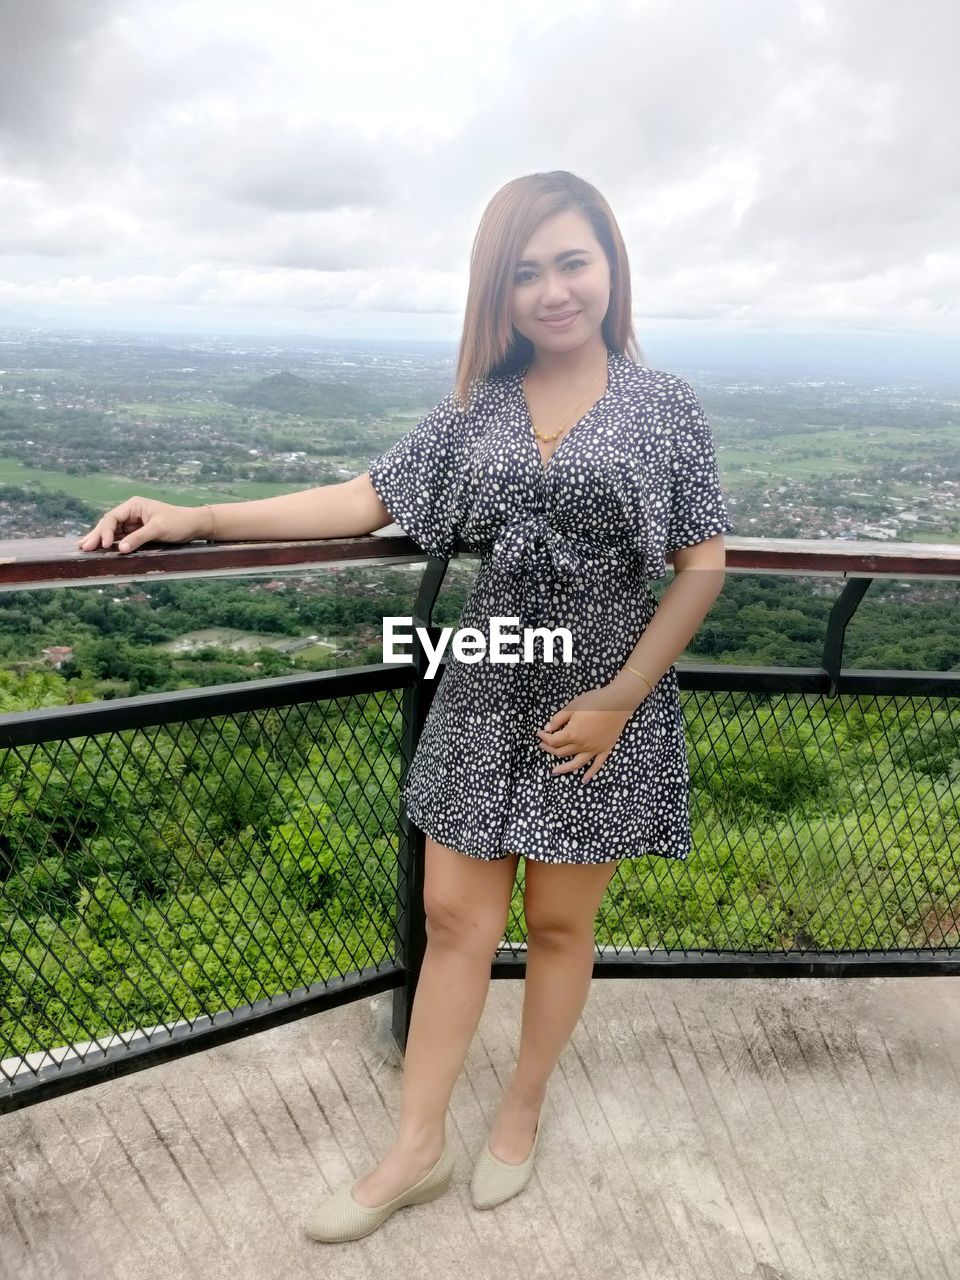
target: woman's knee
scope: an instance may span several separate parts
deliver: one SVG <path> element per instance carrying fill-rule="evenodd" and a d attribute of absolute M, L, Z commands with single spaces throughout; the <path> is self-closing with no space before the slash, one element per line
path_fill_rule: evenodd
<path fill-rule="evenodd" d="M 579 938 L 593 938 L 597 913 L 606 890 L 616 870 L 617 862 L 584 866 L 540 863 L 525 866 L 524 913 L 527 936 L 543 944 L 565 946 Z"/>
<path fill-rule="evenodd" d="M 496 946 L 505 930 L 518 864 L 518 856 L 488 861 L 470 857 L 428 838 L 426 848 L 424 898 L 427 938 L 444 945 L 488 950 Z"/>

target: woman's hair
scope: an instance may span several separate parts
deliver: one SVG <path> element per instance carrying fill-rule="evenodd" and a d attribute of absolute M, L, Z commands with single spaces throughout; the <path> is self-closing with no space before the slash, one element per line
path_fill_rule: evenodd
<path fill-rule="evenodd" d="M 455 391 L 461 405 L 466 408 L 478 380 L 506 375 L 526 366 L 533 356 L 533 344 L 512 325 L 512 294 L 516 265 L 531 235 L 544 219 L 567 210 L 577 210 L 587 219 L 607 257 L 610 270 L 610 303 L 601 328 L 608 348 L 644 363 L 632 327 L 629 263 L 622 236 L 608 202 L 594 186 L 566 170 L 525 175 L 508 182 L 495 193 L 483 213 L 472 247 L 469 285 L 456 373 Z"/>

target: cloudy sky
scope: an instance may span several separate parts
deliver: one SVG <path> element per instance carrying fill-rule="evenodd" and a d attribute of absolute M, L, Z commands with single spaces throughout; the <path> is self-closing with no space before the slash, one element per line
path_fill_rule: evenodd
<path fill-rule="evenodd" d="M 955 0 L 634 0 L 487 0 L 478 5 L 446 0 L 188 0 L 1 0 L 0 34 L 0 323 L 51 322 L 368 337 L 459 338 L 470 245 L 483 208 L 499 185 L 525 172 L 568 168 L 601 188 L 615 211 L 630 253 L 637 328 L 867 330 L 960 337 L 960 168 L 959 7 Z"/>

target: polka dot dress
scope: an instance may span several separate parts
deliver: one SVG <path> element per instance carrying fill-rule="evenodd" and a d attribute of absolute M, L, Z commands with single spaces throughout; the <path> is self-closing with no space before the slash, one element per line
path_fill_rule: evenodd
<path fill-rule="evenodd" d="M 469 410 L 460 409 L 453 392 L 369 467 L 370 480 L 393 519 L 431 556 L 450 557 L 459 538 L 463 549 L 480 553 L 478 573 L 457 625 L 489 636 L 491 617 L 518 619 L 508 630 L 566 627 L 573 637 L 573 662 L 565 664 L 558 643 L 549 662 L 538 642 L 535 662 L 524 662 L 522 643 L 506 650 L 522 658 L 516 664 L 460 661 L 448 646 L 446 664 L 401 792 L 410 820 L 429 836 L 472 857 L 490 860 L 514 854 L 547 862 L 595 863 L 654 854 L 685 861 L 691 849 L 688 766 L 675 667 L 670 667 L 631 715 L 605 763 L 587 785 L 579 781 L 590 765 L 551 777 L 560 759 L 542 750 L 536 731 L 577 694 L 610 682 L 623 666 L 657 608 L 648 581 L 667 575 L 665 554 L 733 529 L 723 498 L 711 432 L 695 392 L 678 376 L 639 365 L 623 354 L 608 350 L 606 392 L 564 436 L 546 465 L 540 456 L 522 386 L 523 371 L 480 381 Z"/>

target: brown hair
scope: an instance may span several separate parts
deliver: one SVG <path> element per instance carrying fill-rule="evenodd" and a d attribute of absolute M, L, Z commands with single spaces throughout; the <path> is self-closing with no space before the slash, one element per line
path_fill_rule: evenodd
<path fill-rule="evenodd" d="M 607 256 L 610 270 L 610 303 L 601 328 L 608 348 L 644 363 L 632 328 L 630 272 L 623 238 L 607 201 L 593 185 L 565 170 L 555 171 L 530 174 L 512 180 L 498 190 L 485 208 L 472 246 L 469 284 L 454 389 L 462 407 L 467 408 L 477 381 L 512 373 L 526 366 L 533 356 L 533 344 L 512 325 L 512 297 L 514 269 L 533 231 L 547 217 L 573 208 L 584 215 Z"/>

